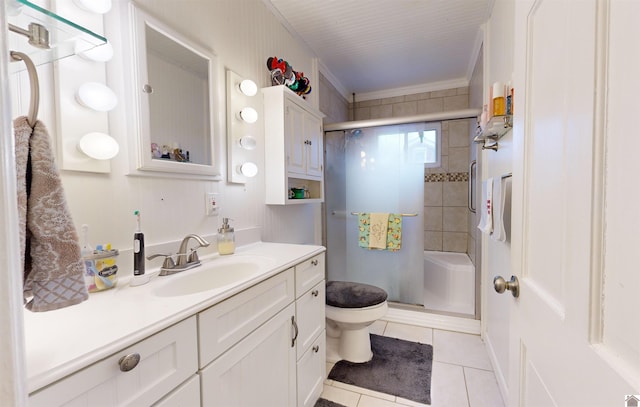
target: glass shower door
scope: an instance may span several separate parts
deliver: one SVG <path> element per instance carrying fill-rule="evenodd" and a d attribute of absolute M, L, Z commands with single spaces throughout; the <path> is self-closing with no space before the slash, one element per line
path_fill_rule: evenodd
<path fill-rule="evenodd" d="M 327 199 L 332 192 L 333 184 L 339 189 L 344 188 L 344 211 L 336 211 L 333 203 L 328 200 L 328 210 L 334 212 L 327 215 L 327 240 L 330 257 L 337 253 L 331 253 L 331 243 L 334 233 L 339 241 L 343 235 L 346 257 L 346 262 L 333 268 L 330 262 L 328 268 L 329 279 L 359 282 L 374 285 L 385 289 L 389 295 L 389 300 L 410 304 L 422 304 L 423 290 L 423 271 L 424 229 L 423 225 L 424 173 L 424 123 L 368 128 L 357 131 L 346 131 L 344 139 L 344 165 L 343 182 L 334 174 L 327 182 Z M 402 245 L 400 251 L 374 250 L 358 247 L 358 216 L 351 213 L 362 213 L 381 212 L 411 214 L 417 215 L 402 218 Z M 333 165 L 328 150 L 327 169 Z M 335 228 L 345 227 L 344 232 Z M 339 197 L 342 191 L 335 191 Z"/>

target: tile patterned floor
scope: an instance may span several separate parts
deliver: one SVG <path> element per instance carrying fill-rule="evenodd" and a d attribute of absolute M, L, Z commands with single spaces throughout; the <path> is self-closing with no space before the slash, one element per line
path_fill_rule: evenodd
<path fill-rule="evenodd" d="M 479 336 L 382 321 L 378 321 L 371 326 L 371 333 L 418 342 L 432 344 L 434 348 L 434 355 L 431 390 L 431 407 L 505 407 L 485 348 Z M 376 392 L 331 380 L 326 380 L 322 397 L 348 407 L 385 407 L 428 406 L 391 395 Z M 327 375 L 333 365 L 327 363 Z"/>

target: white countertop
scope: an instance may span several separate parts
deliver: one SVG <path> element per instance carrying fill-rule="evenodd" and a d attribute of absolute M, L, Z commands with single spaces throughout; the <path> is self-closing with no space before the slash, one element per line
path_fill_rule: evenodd
<path fill-rule="evenodd" d="M 152 293 L 156 288 L 167 283 L 173 278 L 200 269 L 199 267 L 169 276 L 157 276 L 158 269 L 150 270 L 151 280 L 146 284 L 134 287 L 129 286 L 130 277 L 120 278 L 115 288 L 91 294 L 89 300 L 77 305 L 49 312 L 31 312 L 26 309 L 24 318 L 28 385 L 29 394 L 80 369 L 115 353 L 155 333 L 215 304 L 308 258 L 325 251 L 323 246 L 270 243 L 260 242 L 237 248 L 235 255 L 227 256 L 216 255 L 201 259 L 203 266 L 222 258 L 229 259 L 233 256 L 239 257 L 247 255 L 268 257 L 274 261 L 273 265 L 265 268 L 263 273 L 258 276 L 231 286 L 199 293 L 174 297 L 160 297 Z"/>

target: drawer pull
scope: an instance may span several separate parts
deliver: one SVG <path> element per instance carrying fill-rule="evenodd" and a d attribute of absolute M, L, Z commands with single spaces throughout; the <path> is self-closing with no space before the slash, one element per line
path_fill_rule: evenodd
<path fill-rule="evenodd" d="M 291 320 L 294 330 L 294 335 L 292 339 L 291 346 L 292 347 L 296 346 L 295 345 L 296 340 L 298 336 L 299 332 L 298 326 L 295 320 L 295 316 L 293 316 L 292 315 Z"/>
<path fill-rule="evenodd" d="M 140 354 L 136 353 L 132 353 L 134 354 L 129 354 L 120 358 L 118 363 L 121 371 L 126 372 L 130 371 L 135 368 L 138 364 L 140 360 Z"/>
<path fill-rule="evenodd" d="M 313 290 L 311 293 L 313 297 L 317 297 L 319 295 L 319 291 L 317 290 Z"/>
<path fill-rule="evenodd" d="M 319 345 L 316 345 L 311 349 L 315 352 L 313 353 L 318 353 L 319 351 Z"/>
<path fill-rule="evenodd" d="M 318 261 L 319 260 L 315 259 L 311 261 L 311 263 L 313 266 L 317 266 L 318 265 Z"/>

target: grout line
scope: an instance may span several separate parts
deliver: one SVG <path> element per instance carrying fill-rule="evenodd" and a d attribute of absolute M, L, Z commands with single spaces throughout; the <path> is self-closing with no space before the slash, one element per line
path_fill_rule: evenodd
<path fill-rule="evenodd" d="M 467 383 L 467 376 L 465 371 L 465 367 L 463 365 L 463 376 L 464 380 L 465 388 L 467 403 L 468 407 L 472 407 L 470 405 L 471 401 L 469 395 L 469 391 Z"/>

